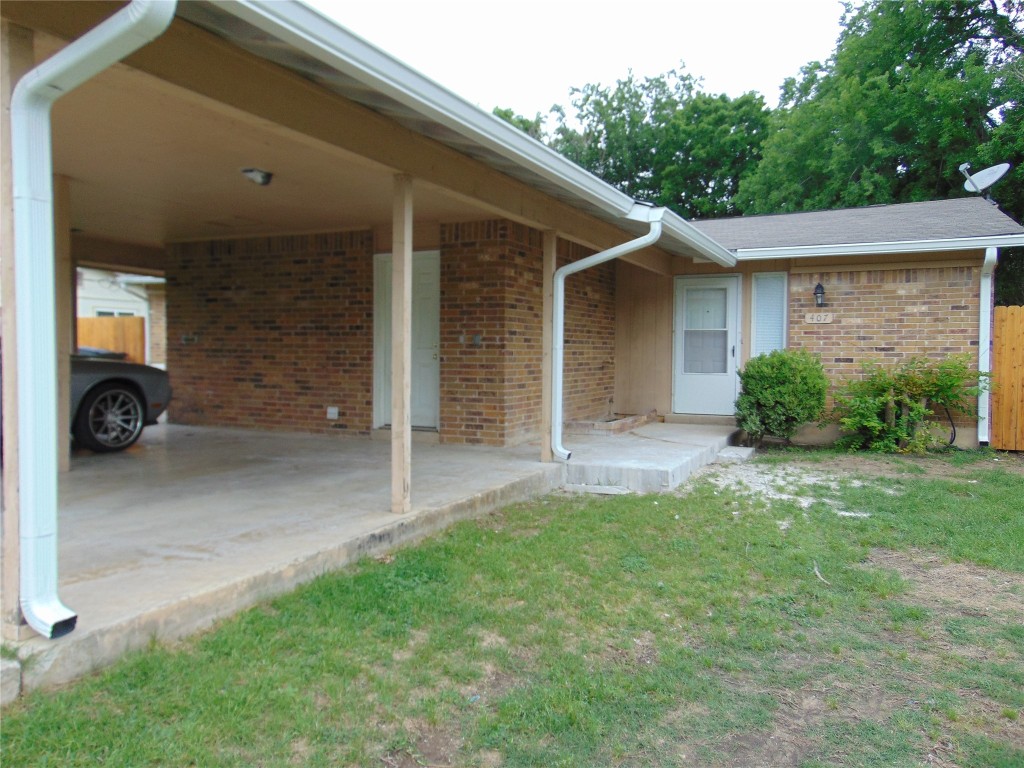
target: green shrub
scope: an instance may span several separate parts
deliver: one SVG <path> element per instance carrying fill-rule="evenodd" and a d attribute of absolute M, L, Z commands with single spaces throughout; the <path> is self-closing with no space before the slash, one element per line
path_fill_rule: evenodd
<path fill-rule="evenodd" d="M 968 355 L 955 355 L 941 360 L 912 358 L 897 366 L 887 368 L 875 363 L 864 364 L 862 378 L 849 380 L 837 391 L 831 419 L 847 433 L 839 442 L 840 447 L 886 452 L 923 452 L 939 442 L 926 424 L 937 408 L 972 415 L 977 411 L 972 401 L 987 386 L 987 378 L 971 368 Z"/>
<path fill-rule="evenodd" d="M 819 359 L 805 350 L 780 350 L 751 358 L 740 375 L 741 393 L 736 403 L 736 417 L 739 426 L 746 431 L 754 445 L 759 444 L 765 435 L 775 436 L 789 441 L 801 425 L 819 419 L 824 411 L 828 382 Z"/>

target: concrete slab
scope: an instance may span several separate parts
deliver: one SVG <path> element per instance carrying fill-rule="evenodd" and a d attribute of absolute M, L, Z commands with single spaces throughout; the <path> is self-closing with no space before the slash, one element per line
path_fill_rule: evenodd
<path fill-rule="evenodd" d="M 733 446 L 729 446 L 719 451 L 716 460 L 717 463 L 740 463 L 748 461 L 752 458 L 756 450 L 754 447 Z"/>
<path fill-rule="evenodd" d="M 685 481 L 693 471 L 713 461 L 719 452 L 726 447 L 736 430 L 735 426 L 708 424 L 647 423 L 625 434 L 611 436 L 575 435 L 565 439 L 565 447 L 572 452 L 566 467 L 566 483 L 574 487 L 622 487 L 634 492 L 651 493 L 671 491 Z"/>
<path fill-rule="evenodd" d="M 76 631 L 55 641 L 35 637 L 18 646 L 24 664 L 18 681 L 23 690 L 60 685 L 114 662 L 126 652 L 187 636 L 264 599 L 285 592 L 321 574 L 435 533 L 453 522 L 564 487 L 589 493 L 672 491 L 696 468 L 714 460 L 735 429 L 721 426 L 648 423 L 626 434 L 573 436 L 565 441 L 573 455 L 569 463 L 541 463 L 539 444 L 507 449 L 414 442 L 412 450 L 413 511 L 406 516 L 390 513 L 390 445 L 384 440 L 161 425 L 147 429 L 138 445 L 120 454 L 74 456 L 71 471 L 60 479 L 60 595 L 79 616 Z"/>
<path fill-rule="evenodd" d="M 557 489 L 563 481 L 563 466 L 539 462 L 539 445 L 509 449 L 413 444 L 413 511 L 406 516 L 390 513 L 390 444 L 366 439 L 160 425 L 147 430 L 139 444 L 123 454 L 76 456 L 60 487 L 60 589 L 62 600 L 80 616 L 75 632 L 54 641 L 35 637 L 20 646 L 19 655 L 32 658 L 21 678 L 25 690 L 62 684 L 109 664 L 128 651 L 144 647 L 153 640 L 173 640 L 201 630 L 243 608 L 354 561 L 427 536 L 454 522 Z"/>

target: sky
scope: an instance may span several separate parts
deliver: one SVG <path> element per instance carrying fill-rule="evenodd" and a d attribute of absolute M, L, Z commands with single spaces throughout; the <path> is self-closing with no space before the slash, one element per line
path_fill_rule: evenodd
<path fill-rule="evenodd" d="M 690 75 L 702 77 L 704 91 L 738 96 L 750 90 L 761 92 L 769 106 L 777 106 L 779 86 L 810 60 L 824 61 L 834 50 L 843 8 L 839 0 L 692 0 L 625 2 L 562 0 L 476 0 L 425 0 L 419 3 L 408 0 L 304 0 L 332 19 L 466 100 L 488 111 L 496 107 L 510 108 L 522 115 L 547 114 L 553 104 L 570 107 L 570 89 L 592 83 L 612 85 L 631 71 L 638 77 L 660 75 L 683 64 Z"/>

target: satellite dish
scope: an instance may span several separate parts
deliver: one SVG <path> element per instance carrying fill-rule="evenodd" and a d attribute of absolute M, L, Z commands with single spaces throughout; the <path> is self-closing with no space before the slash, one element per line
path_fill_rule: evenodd
<path fill-rule="evenodd" d="M 992 186 L 1004 176 L 1010 168 L 1010 163 L 1002 163 L 982 170 L 974 174 L 967 174 L 970 167 L 970 163 L 964 163 L 959 166 L 960 171 L 966 178 L 964 185 L 964 189 L 969 192 L 980 194 L 986 189 Z M 987 199 L 991 200 L 990 196 L 986 195 Z"/>

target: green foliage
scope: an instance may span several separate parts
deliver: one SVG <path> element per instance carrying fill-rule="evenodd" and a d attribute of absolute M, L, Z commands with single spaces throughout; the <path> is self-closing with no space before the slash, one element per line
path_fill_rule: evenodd
<path fill-rule="evenodd" d="M 976 411 L 972 401 L 986 386 L 987 378 L 971 368 L 968 355 L 956 355 L 940 360 L 931 360 L 919 357 L 911 358 L 899 365 L 887 368 L 875 363 L 865 364 L 861 378 L 848 380 L 835 395 L 835 406 L 831 417 L 847 434 L 840 441 L 841 447 L 876 451 L 920 453 L 936 446 L 938 441 L 925 425 L 938 408 L 971 415 Z"/>
<path fill-rule="evenodd" d="M 576 111 L 575 120 L 583 126 L 579 131 L 569 123 L 561 106 L 554 109 L 557 125 L 551 143 L 552 147 L 584 168 L 637 199 L 653 202 L 659 198 L 660 185 L 655 176 L 654 164 L 659 148 L 663 151 L 665 129 L 681 106 L 693 96 L 697 81 L 690 75 L 673 70 L 663 75 L 638 79 L 630 71 L 625 79 L 617 81 L 613 88 L 591 83 L 571 91 L 571 102 Z"/>
<path fill-rule="evenodd" d="M 1000 249 L 995 281 L 995 304 L 1001 306 L 1024 306 L 1024 248 Z"/>
<path fill-rule="evenodd" d="M 611 87 L 593 83 L 571 90 L 572 117 L 559 105 L 552 109 L 556 126 L 551 137 L 545 134 L 541 114 L 529 119 L 508 109 L 495 108 L 494 114 L 550 146 L 592 173 L 637 199 L 663 205 L 688 218 L 707 218 L 737 215 L 736 197 L 741 178 L 754 170 L 760 158 L 760 147 L 769 129 L 770 113 L 761 96 L 751 92 L 734 99 L 724 95 L 710 95 L 699 90 L 699 82 L 691 76 L 674 70 L 655 77 L 639 79 L 631 73 Z"/>
<path fill-rule="evenodd" d="M 714 95 L 697 92 L 679 108 L 661 132 L 654 161 L 653 175 L 657 188 L 656 202 L 691 218 L 715 218 L 739 214 L 736 202 L 741 179 L 753 172 L 761 158 L 761 146 L 769 131 L 770 112 L 761 95 L 751 92 L 733 99 L 725 95 Z"/>
<path fill-rule="evenodd" d="M 491 112 L 496 116 L 509 123 L 533 138 L 540 140 L 544 139 L 543 117 L 539 112 L 532 118 L 528 118 L 517 114 L 512 108 L 503 108 L 495 107 Z"/>
<path fill-rule="evenodd" d="M 750 359 L 740 375 L 742 390 L 735 406 L 738 425 L 748 433 L 755 444 L 760 443 L 765 434 L 790 440 L 800 426 L 820 418 L 824 410 L 828 383 L 819 359 L 805 350 L 779 350 Z"/>
<path fill-rule="evenodd" d="M 979 167 L 988 162 L 1010 161 L 1015 167 L 1012 178 L 1001 185 L 1000 202 L 1019 218 L 1024 212 L 1024 107 L 1021 102 L 1024 83 L 1020 77 L 1023 6 L 1017 2 L 906 0 L 869 0 L 855 10 L 849 6 L 836 51 L 826 64 L 812 63 L 783 87 L 783 103 L 775 115 L 774 133 L 765 141 L 763 162 L 741 185 L 740 203 L 745 213 L 783 212 L 938 199 L 965 195 L 958 165 L 966 160 Z"/>

